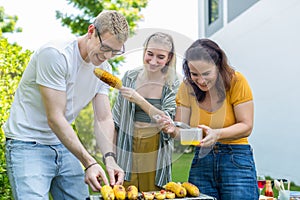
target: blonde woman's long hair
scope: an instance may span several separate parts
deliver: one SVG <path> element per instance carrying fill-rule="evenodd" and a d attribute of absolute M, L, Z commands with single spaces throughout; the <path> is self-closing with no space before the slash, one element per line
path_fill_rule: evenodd
<path fill-rule="evenodd" d="M 169 50 L 169 60 L 161 71 L 162 73 L 166 75 L 166 83 L 170 86 L 172 86 L 174 82 L 177 78 L 176 71 L 176 60 L 175 49 L 173 39 L 171 35 L 164 33 L 160 32 L 156 32 L 148 37 L 144 44 L 143 60 L 147 50 L 149 42 L 152 41 L 161 45 L 168 48 Z"/>

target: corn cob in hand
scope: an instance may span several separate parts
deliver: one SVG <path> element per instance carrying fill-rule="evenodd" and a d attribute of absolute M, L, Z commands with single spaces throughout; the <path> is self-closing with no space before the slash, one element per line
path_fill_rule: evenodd
<path fill-rule="evenodd" d="M 99 68 L 95 68 L 94 70 L 94 74 L 101 80 L 106 83 L 110 86 L 114 88 L 119 89 L 122 87 L 122 81 L 117 77 L 106 71 Z"/>

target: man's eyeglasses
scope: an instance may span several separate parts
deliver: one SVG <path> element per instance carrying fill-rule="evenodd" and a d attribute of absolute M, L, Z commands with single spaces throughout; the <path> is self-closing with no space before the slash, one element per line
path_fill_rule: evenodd
<path fill-rule="evenodd" d="M 100 43 L 101 47 L 100 48 L 101 51 L 106 52 L 112 52 L 113 55 L 120 55 L 124 53 L 125 51 L 125 46 L 123 45 L 121 50 L 115 50 L 110 47 L 106 45 L 103 45 L 101 37 L 99 32 L 97 28 L 96 27 L 95 25 L 95 29 L 97 33 Z"/>

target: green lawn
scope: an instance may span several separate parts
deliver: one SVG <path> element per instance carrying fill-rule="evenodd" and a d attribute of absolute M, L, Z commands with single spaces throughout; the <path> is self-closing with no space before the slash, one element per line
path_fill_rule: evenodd
<path fill-rule="evenodd" d="M 172 165 L 172 180 L 175 182 L 183 182 L 188 180 L 188 176 L 192 159 L 194 154 L 193 153 L 183 154 L 174 153 L 173 156 L 173 161 L 174 161 Z"/>

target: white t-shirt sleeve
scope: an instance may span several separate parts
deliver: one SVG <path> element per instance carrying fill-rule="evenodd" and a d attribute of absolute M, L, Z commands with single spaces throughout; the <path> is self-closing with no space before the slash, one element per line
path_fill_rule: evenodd
<path fill-rule="evenodd" d="M 37 72 L 36 77 L 36 82 L 41 85 L 54 89 L 62 91 L 66 91 L 66 78 L 68 70 L 67 69 L 67 64 L 64 56 L 59 51 L 54 48 L 48 47 L 49 48 L 42 49 L 39 53 L 37 60 L 36 71 Z"/>

